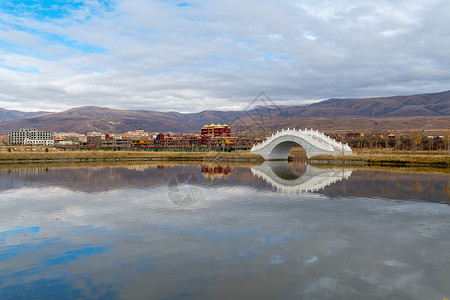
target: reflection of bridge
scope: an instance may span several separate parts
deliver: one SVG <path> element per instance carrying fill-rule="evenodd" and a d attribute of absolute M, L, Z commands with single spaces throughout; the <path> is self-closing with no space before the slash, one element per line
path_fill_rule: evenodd
<path fill-rule="evenodd" d="M 306 154 L 308 158 L 314 155 L 321 154 L 330 154 L 334 155 L 343 154 L 351 154 L 352 150 L 347 144 L 343 144 L 315 130 L 297 130 L 289 128 L 286 130 L 279 131 L 261 143 L 252 147 L 251 152 L 259 154 L 267 160 L 273 160 L 288 159 L 290 149 L 297 144 L 301 145 L 306 150 Z"/>
<path fill-rule="evenodd" d="M 351 175 L 352 171 L 350 170 L 339 169 L 335 168 L 327 169 L 316 168 L 309 165 L 306 166 L 306 172 L 299 177 L 292 173 L 287 161 L 269 161 L 257 166 L 251 168 L 253 174 L 263 179 L 279 191 L 292 194 L 317 191 L 325 187 L 343 179 L 347 179 Z"/>

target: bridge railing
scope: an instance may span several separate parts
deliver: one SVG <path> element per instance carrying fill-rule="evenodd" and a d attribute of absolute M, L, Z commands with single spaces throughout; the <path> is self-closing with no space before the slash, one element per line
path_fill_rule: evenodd
<path fill-rule="evenodd" d="M 252 151 L 257 151 L 263 148 L 269 144 L 276 139 L 283 136 L 289 135 L 293 135 L 304 140 L 313 146 L 326 151 L 333 151 L 333 149 L 330 149 L 330 145 L 322 141 L 315 139 L 311 136 L 306 134 L 306 136 L 302 130 L 298 130 L 287 128 L 289 129 L 283 129 L 272 135 L 262 142 L 252 147 Z"/>
<path fill-rule="evenodd" d="M 328 143 L 332 145 L 333 148 L 335 148 L 335 151 L 339 152 L 350 153 L 352 152 L 350 146 L 349 148 L 348 144 L 344 144 L 335 140 L 320 132 L 316 130 L 308 130 L 310 131 L 306 131 L 306 133 L 311 135 L 319 139 L 324 140 Z"/>

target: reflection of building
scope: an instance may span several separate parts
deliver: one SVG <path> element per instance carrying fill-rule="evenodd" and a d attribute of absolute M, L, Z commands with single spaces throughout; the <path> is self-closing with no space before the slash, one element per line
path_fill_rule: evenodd
<path fill-rule="evenodd" d="M 226 167 L 217 165 L 215 166 L 201 166 L 201 170 L 202 174 L 205 178 L 211 179 L 220 178 L 226 178 L 231 172 L 231 167 L 227 166 Z"/>
<path fill-rule="evenodd" d="M 219 136 L 229 136 L 231 135 L 231 131 L 228 125 L 226 124 L 223 125 L 219 124 L 212 124 L 210 125 L 206 125 L 202 127 L 201 131 L 201 135 L 206 135 L 214 137 Z"/>
<path fill-rule="evenodd" d="M 124 168 L 126 168 L 130 170 L 132 170 L 141 172 L 145 171 L 151 167 L 151 166 L 144 164 L 142 165 L 129 165 Z"/>
<path fill-rule="evenodd" d="M 11 145 L 54 145 L 54 132 L 42 131 L 38 130 L 35 128 L 22 128 L 22 129 L 8 133 L 8 143 Z"/>

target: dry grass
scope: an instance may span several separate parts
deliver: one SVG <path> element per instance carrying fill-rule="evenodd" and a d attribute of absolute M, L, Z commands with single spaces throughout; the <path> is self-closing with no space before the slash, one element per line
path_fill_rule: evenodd
<path fill-rule="evenodd" d="M 139 151 L 102 151 L 104 150 L 92 151 L 57 151 L 53 150 L 48 152 L 36 151 L 11 151 L 13 152 L 3 151 L 0 152 L 0 163 L 23 163 L 46 162 L 78 162 L 101 161 L 139 161 L 156 160 L 179 161 L 238 161 L 257 162 L 263 160 L 261 156 L 247 151 L 225 152 L 161 152 Z"/>
<path fill-rule="evenodd" d="M 363 164 L 374 165 L 397 166 L 431 167 L 450 168 L 450 155 L 425 155 L 421 154 L 417 155 L 405 154 L 384 154 L 379 153 L 372 155 L 366 153 L 358 155 L 346 155 L 342 156 L 318 155 L 310 158 L 311 163 L 345 164 Z"/>
<path fill-rule="evenodd" d="M 354 154 L 359 155 L 373 155 L 371 156 L 378 155 L 384 156 L 388 155 L 392 156 L 396 156 L 400 155 L 401 156 L 405 155 L 418 156 L 446 156 L 450 155 L 450 152 L 447 150 L 397 150 L 390 148 L 386 149 L 380 148 L 376 149 L 353 149 Z"/>

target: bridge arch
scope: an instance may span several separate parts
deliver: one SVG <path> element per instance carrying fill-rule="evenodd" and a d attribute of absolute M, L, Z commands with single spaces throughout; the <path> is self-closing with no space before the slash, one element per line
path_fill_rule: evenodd
<path fill-rule="evenodd" d="M 310 129 L 301 130 L 291 129 L 284 129 L 274 134 L 261 143 L 252 147 L 251 152 L 259 154 L 267 160 L 284 160 L 288 158 L 290 150 L 297 144 L 301 145 L 306 150 L 306 154 L 309 159 L 312 155 L 325 154 L 329 154 L 333 155 L 344 154 L 351 154 L 352 150 L 347 144 L 343 144 L 315 130 Z"/>

